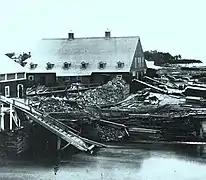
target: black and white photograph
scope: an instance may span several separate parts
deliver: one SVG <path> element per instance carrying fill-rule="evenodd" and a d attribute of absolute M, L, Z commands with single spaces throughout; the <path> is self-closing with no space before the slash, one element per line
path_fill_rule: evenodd
<path fill-rule="evenodd" d="M 206 61 L 205 46 L 206 38 L 205 12 L 206 0 L 66 0 L 1 0 L 0 5 L 0 180 L 206 180 Z"/>

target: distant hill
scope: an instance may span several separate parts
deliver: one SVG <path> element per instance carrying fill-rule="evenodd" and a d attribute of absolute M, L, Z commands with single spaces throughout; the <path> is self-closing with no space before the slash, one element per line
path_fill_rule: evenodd
<path fill-rule="evenodd" d="M 181 55 L 176 55 L 174 56 L 167 52 L 168 53 L 163 52 L 159 52 L 155 50 L 150 50 L 152 51 L 145 51 L 144 53 L 145 59 L 147 59 L 149 61 L 154 61 L 154 64 L 160 66 L 166 64 L 185 64 L 198 63 L 202 63 L 202 61 L 194 59 L 182 59 Z"/>

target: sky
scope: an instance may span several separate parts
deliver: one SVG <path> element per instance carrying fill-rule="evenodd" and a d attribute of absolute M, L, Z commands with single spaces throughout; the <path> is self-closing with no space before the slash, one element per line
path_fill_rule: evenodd
<path fill-rule="evenodd" d="M 35 47 L 35 43 L 42 38 L 67 37 L 71 29 L 74 33 L 75 37 L 99 37 L 104 36 L 104 31 L 108 28 L 111 32 L 111 36 L 140 36 L 141 42 L 144 50 L 156 50 L 166 52 L 170 52 L 172 55 L 181 54 L 183 58 L 199 59 L 206 62 L 205 44 L 206 40 L 206 26 L 205 21 L 206 13 L 205 9 L 206 5 L 206 0 L 117 0 L 5 0 L 0 0 L 0 53 L 15 52 L 26 52 Z"/>

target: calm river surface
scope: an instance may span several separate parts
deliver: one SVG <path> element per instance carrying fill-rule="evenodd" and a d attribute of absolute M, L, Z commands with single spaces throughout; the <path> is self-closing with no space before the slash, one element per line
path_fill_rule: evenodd
<path fill-rule="evenodd" d="M 206 180 L 206 159 L 196 157 L 192 157 L 185 154 L 180 154 L 171 150 L 164 151 L 152 150 L 141 150 L 136 147 L 130 147 L 117 146 L 106 149 L 100 149 L 95 155 L 91 155 L 82 153 L 77 154 L 68 159 L 64 159 L 56 175 L 54 175 L 54 165 L 40 165 L 25 161 L 18 161 L 12 162 L 0 167 L 0 179 L 3 180 L 70 180 L 139 180 Z"/>

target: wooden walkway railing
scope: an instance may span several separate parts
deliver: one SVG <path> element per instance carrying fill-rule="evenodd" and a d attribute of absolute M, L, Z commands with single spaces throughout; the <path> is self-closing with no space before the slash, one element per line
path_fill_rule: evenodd
<path fill-rule="evenodd" d="M 57 120 L 46 114 L 40 111 L 35 108 L 15 99 L 5 98 L 7 97 L 1 96 L 0 97 L 0 101 L 2 102 L 10 105 L 11 104 L 16 108 L 27 114 L 29 117 L 37 123 L 49 130 L 56 135 L 77 148 L 82 151 L 86 151 L 91 150 L 91 146 L 94 147 L 94 145 L 100 147 L 106 147 L 106 146 L 102 144 L 82 137 L 74 133 L 75 131 L 74 129 Z"/>

